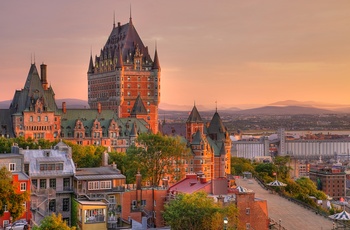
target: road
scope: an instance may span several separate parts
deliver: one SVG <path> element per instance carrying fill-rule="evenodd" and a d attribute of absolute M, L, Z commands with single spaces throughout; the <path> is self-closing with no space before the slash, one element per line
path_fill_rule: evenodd
<path fill-rule="evenodd" d="M 329 230 L 333 229 L 333 223 L 331 219 L 318 215 L 313 211 L 304 208 L 276 194 L 272 194 L 268 191 L 264 189 L 254 180 L 249 180 L 254 183 L 252 183 L 247 180 L 241 178 L 236 180 L 236 185 L 251 189 L 255 192 L 255 197 L 262 199 L 267 200 L 268 210 L 268 216 L 278 222 L 280 220 L 283 227 L 288 230 Z"/>

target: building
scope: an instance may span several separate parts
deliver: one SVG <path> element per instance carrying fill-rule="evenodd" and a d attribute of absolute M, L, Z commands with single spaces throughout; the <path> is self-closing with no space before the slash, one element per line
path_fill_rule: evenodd
<path fill-rule="evenodd" d="M 322 191 L 327 195 L 331 197 L 336 200 L 346 197 L 346 178 L 345 167 L 339 164 L 333 164 L 335 165 L 327 164 L 311 164 L 309 174 L 310 179 L 316 184 L 318 190 Z"/>
<path fill-rule="evenodd" d="M 31 64 L 24 88 L 16 91 L 9 109 L 0 109 L 1 135 L 7 137 L 17 137 L 22 136 L 26 138 L 31 138 L 35 140 L 44 139 L 52 141 L 61 138 L 80 145 L 92 145 L 105 146 L 117 151 L 125 151 L 133 142 L 139 133 L 149 132 L 151 128 L 146 119 L 138 117 L 139 112 L 138 108 L 141 104 L 140 100 L 135 106 L 134 110 L 136 115 L 132 117 L 119 118 L 114 110 L 102 109 L 99 103 L 96 109 L 68 109 L 65 102 L 62 103 L 62 109 L 59 109 L 55 101 L 55 95 L 52 87 L 47 85 L 47 65 L 41 64 L 41 75 L 40 77 L 35 64 Z"/>
<path fill-rule="evenodd" d="M 59 142 L 53 149 L 25 150 L 20 150 L 20 153 L 24 155 L 24 168 L 26 173 L 30 176 L 31 182 L 31 209 L 33 217 L 31 222 L 35 225 L 39 225 L 43 218 L 53 213 L 61 213 L 63 220 L 70 224 L 71 222 L 71 206 L 73 191 L 73 176 L 75 173 L 75 166 L 71 157 L 72 149 L 62 142 Z"/>
<path fill-rule="evenodd" d="M 124 186 L 126 178 L 117 168 L 115 164 L 108 166 L 105 163 L 105 166 L 93 168 L 78 168 L 74 177 L 74 187 L 75 199 L 78 204 L 78 225 L 80 229 L 88 230 L 89 229 L 113 229 L 122 226 L 121 216 L 122 208 L 122 195 L 125 190 Z"/>
<path fill-rule="evenodd" d="M 31 185 L 29 177 L 24 171 L 24 156 L 17 151 L 9 154 L 0 154 L 0 168 L 5 167 L 12 173 L 13 185 L 16 189 L 16 193 L 22 193 L 27 191 L 31 191 Z M 5 205 L 5 210 L 4 215 L 0 217 L 0 227 L 6 227 L 11 221 L 11 217 L 6 204 Z M 29 223 L 32 217 L 30 209 L 30 200 L 29 200 L 23 204 L 25 211 L 19 219 L 25 219 Z"/>
<path fill-rule="evenodd" d="M 23 89 L 14 91 L 15 93 L 9 109 L 4 109 L 0 110 L 0 117 L 3 117 L 1 121 L 2 135 L 8 137 L 13 137 L 24 136 L 25 138 L 40 139 L 40 138 L 52 141 L 60 136 L 60 118 L 59 111 L 55 102 L 55 94 L 52 87 L 48 85 L 47 74 L 47 66 L 44 64 L 40 65 L 41 69 L 41 78 L 35 65 L 32 63 L 26 80 Z"/>
<path fill-rule="evenodd" d="M 231 141 L 228 132 L 221 119 L 217 111 L 214 114 L 208 125 L 205 125 L 195 105 L 194 106 L 186 122 L 186 139 L 192 152 L 192 158 L 189 167 L 189 172 L 197 173 L 202 172 L 207 179 L 207 180 L 211 180 L 215 178 L 225 177 L 231 173 Z"/>
<path fill-rule="evenodd" d="M 120 23 L 116 26 L 114 22 L 112 30 L 104 46 L 101 50 L 100 54 L 95 56 L 94 61 L 91 54 L 87 75 L 88 79 L 88 101 L 91 108 L 97 109 L 100 104 L 103 109 L 112 109 L 122 118 L 133 117 L 143 119 L 149 124 L 153 133 L 158 133 L 158 106 L 160 102 L 160 92 L 161 70 L 156 49 L 153 60 L 152 60 L 147 47 L 143 43 L 135 28 L 130 14 L 129 22 L 123 25 Z"/>
<path fill-rule="evenodd" d="M 205 192 L 217 202 L 221 202 L 223 206 L 233 204 L 238 208 L 239 214 L 238 218 L 239 220 L 239 227 L 236 229 L 246 229 L 267 230 L 269 223 L 267 204 L 266 200 L 255 198 L 255 192 L 246 189 L 242 190 L 234 189 L 229 188 L 227 178 L 219 178 L 208 181 L 202 173 L 196 174 L 188 174 L 184 179 L 169 187 L 167 201 L 176 198 L 176 194 L 183 193 L 191 194 L 197 192 Z"/>

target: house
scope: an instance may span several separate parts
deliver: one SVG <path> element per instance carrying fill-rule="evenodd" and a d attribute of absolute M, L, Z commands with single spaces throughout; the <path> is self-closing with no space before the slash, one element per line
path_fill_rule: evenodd
<path fill-rule="evenodd" d="M 28 175 L 24 171 L 24 156 L 17 151 L 13 151 L 13 153 L 7 154 L 0 154 L 0 168 L 5 167 L 12 173 L 12 183 L 15 188 L 17 193 L 22 193 L 31 190 L 31 183 Z M 23 204 L 25 211 L 19 219 L 25 219 L 29 223 L 31 219 L 32 215 L 30 209 L 30 199 Z M 5 205 L 5 210 L 4 215 L 0 217 L 0 226 L 5 227 L 11 222 L 11 217 L 6 204 Z M 16 148 L 11 148 L 14 149 Z"/>
<path fill-rule="evenodd" d="M 39 225 L 43 218 L 53 213 L 61 213 L 63 220 L 70 224 L 71 222 L 71 206 L 73 190 L 73 176 L 75 173 L 75 166 L 71 156 L 72 152 L 71 148 L 62 142 L 60 142 L 51 149 L 25 150 L 19 150 L 24 156 L 24 164 L 25 172 L 30 176 L 31 182 L 31 208 L 33 217 L 31 222 L 35 225 Z"/>

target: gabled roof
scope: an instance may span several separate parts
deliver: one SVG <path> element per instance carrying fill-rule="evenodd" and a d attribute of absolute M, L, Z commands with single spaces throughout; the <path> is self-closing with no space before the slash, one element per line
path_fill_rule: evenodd
<path fill-rule="evenodd" d="M 187 122 L 192 122 L 190 123 L 194 122 L 192 123 L 198 122 L 202 123 L 203 122 L 201 117 L 195 105 L 194 106 L 190 114 L 188 120 L 187 118 Z"/>
<path fill-rule="evenodd" d="M 130 114 L 135 116 L 136 115 L 146 115 L 148 114 L 145 106 L 139 94 L 136 99 L 133 107 Z"/>
<path fill-rule="evenodd" d="M 29 109 L 38 98 L 43 98 L 44 105 L 48 111 L 52 111 L 56 113 L 58 110 L 54 97 L 55 95 L 53 90 L 50 86 L 46 91 L 43 87 L 35 64 L 31 64 L 31 65 L 23 90 L 16 90 L 12 102 L 10 106 L 11 114 L 20 113 L 24 111 Z"/>
<path fill-rule="evenodd" d="M 200 131 L 198 129 L 197 132 L 194 134 L 191 144 L 195 144 L 198 145 L 202 142 L 204 141 L 203 136 L 202 136 Z"/>

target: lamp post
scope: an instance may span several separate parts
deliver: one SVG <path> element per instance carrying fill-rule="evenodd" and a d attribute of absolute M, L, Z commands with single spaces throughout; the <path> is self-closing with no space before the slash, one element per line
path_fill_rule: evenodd
<path fill-rule="evenodd" d="M 224 225 L 224 230 L 226 230 L 227 229 L 228 219 L 227 217 L 224 217 L 223 221 Z"/>

